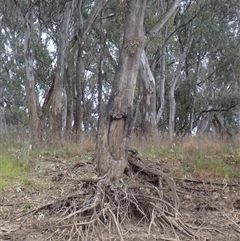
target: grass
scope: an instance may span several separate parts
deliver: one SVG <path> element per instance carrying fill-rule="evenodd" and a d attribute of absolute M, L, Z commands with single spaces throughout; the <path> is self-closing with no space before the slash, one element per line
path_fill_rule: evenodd
<path fill-rule="evenodd" d="M 151 139 L 147 140 L 143 138 L 133 138 L 132 146 L 140 152 L 144 158 L 152 162 L 159 162 L 164 165 L 171 167 L 173 175 L 177 177 L 190 176 L 194 178 L 207 179 L 214 179 L 223 178 L 227 179 L 239 177 L 240 175 L 240 155 L 239 142 L 234 142 L 234 139 L 225 141 L 215 137 L 204 135 L 205 136 L 191 137 L 187 137 L 176 140 L 170 144 L 168 138 Z"/>
<path fill-rule="evenodd" d="M 35 174 L 39 176 L 44 170 L 44 162 L 41 161 L 47 157 L 55 159 L 58 158 L 62 160 L 66 160 L 66 165 L 70 162 L 74 161 L 78 161 L 82 159 L 91 161 L 92 160 L 96 145 L 95 140 L 92 136 L 86 137 L 84 139 L 81 143 L 77 143 L 70 141 L 65 141 L 61 142 L 56 145 L 45 143 L 39 146 L 32 148 L 27 139 L 26 134 L 15 132 L 11 132 L 8 134 L 0 135 L 0 192 L 6 189 L 10 186 L 15 183 L 20 183 L 24 185 L 45 185 L 42 181 L 30 177 Z"/>
<path fill-rule="evenodd" d="M 27 181 L 28 179 L 26 176 L 26 172 L 24 167 L 19 161 L 19 160 L 11 156 L 10 154 L 6 153 L 1 153 L 0 156 L 0 190 L 1 190 L 5 188 L 12 183 L 16 182 L 20 182 L 23 180 Z"/>
<path fill-rule="evenodd" d="M 163 137 L 148 139 L 141 137 L 133 137 L 131 143 L 131 148 L 138 150 L 145 160 L 152 163 L 157 162 L 171 170 L 172 176 L 180 178 L 187 176 L 203 179 L 228 179 L 235 178 L 240 176 L 240 149 L 239 141 L 235 142 L 234 139 L 226 141 L 210 136 L 187 137 L 178 139 L 170 143 L 168 137 Z M 28 173 L 33 172 L 36 165 L 39 165 L 38 161 L 44 156 L 56 157 L 66 160 L 66 162 L 77 161 L 82 159 L 91 161 L 95 150 L 96 145 L 95 138 L 91 136 L 87 137 L 80 143 L 76 143 L 69 141 L 63 142 L 56 146 L 44 144 L 36 148 L 30 149 L 26 141 L 22 141 L 27 137 L 21 137 L 20 133 L 16 138 L 10 137 L 8 138 L 4 137 L 4 141 L 0 139 L 0 189 L 6 188 L 13 183 L 18 182 L 28 185 L 35 185 L 33 180 L 29 177 Z"/>

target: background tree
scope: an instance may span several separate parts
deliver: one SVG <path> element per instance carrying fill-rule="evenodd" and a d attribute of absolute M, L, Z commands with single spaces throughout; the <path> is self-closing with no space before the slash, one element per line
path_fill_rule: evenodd
<path fill-rule="evenodd" d="M 64 7 L 64 12 L 62 18 L 61 29 L 59 38 L 59 42 L 57 52 L 57 63 L 56 70 L 55 79 L 53 87 L 52 108 L 52 136 L 58 140 L 62 139 L 61 138 L 62 130 L 62 102 L 63 84 L 66 66 L 66 60 L 68 44 L 69 28 L 69 26 L 72 14 L 72 9 L 73 9 L 75 5 L 75 1 L 66 2 L 66 3 Z"/>
<path fill-rule="evenodd" d="M 77 6 L 72 9 L 67 36 L 64 64 L 59 67 L 60 51 L 60 39 L 65 2 L 57 1 L 10 1 L 1 1 L 1 10 L 2 66 L 1 71 L 4 90 L 3 104 L 6 122 L 10 126 L 20 126 L 25 129 L 38 129 L 40 140 L 55 138 L 50 130 L 58 123 L 52 120 L 53 110 L 56 103 L 60 104 L 59 115 L 58 135 L 66 132 L 68 137 L 77 140 L 81 140 L 86 132 L 92 131 L 96 133 L 100 112 L 104 113 L 112 91 L 112 87 L 122 47 L 125 14 L 128 5 L 126 1 L 70 1 Z M 154 39 L 151 31 L 152 27 L 171 5 L 173 1 L 151 1 L 147 3 L 144 20 L 144 26 L 148 40 L 144 46 L 145 56 L 142 63 L 139 67 L 139 80 L 145 71 L 144 82 L 136 81 L 137 90 L 134 94 L 132 110 L 136 113 L 136 132 L 151 136 L 155 133 L 162 134 L 166 132 L 172 136 L 176 134 L 184 135 L 197 129 L 201 130 L 201 126 L 207 114 L 213 116 L 206 131 L 217 134 L 213 122 L 221 123 L 222 129 L 230 130 L 234 133 L 239 133 L 238 118 L 239 99 L 237 93 L 239 86 L 239 28 L 238 19 L 240 7 L 238 1 L 188 1 L 182 0 L 179 8 L 159 31 L 154 31 Z M 187 33 L 192 24 L 192 42 L 184 63 L 179 73 L 176 88 L 172 84 L 173 77 L 187 41 Z M 62 101 L 53 101 L 54 80 L 57 80 L 60 74 L 62 79 L 58 93 Z M 27 93 L 29 75 L 34 78 L 34 87 L 31 92 L 35 97 Z M 29 116 L 31 105 L 35 106 L 34 117 L 37 121 L 31 121 L 35 124 L 31 128 Z M 210 112 L 208 100 L 210 81 L 212 86 L 212 108 Z M 175 118 L 172 114 L 172 100 L 169 96 L 173 91 L 176 107 Z M 24 36 L 28 36 L 30 42 L 24 47 Z M 208 62 L 213 58 L 212 71 Z M 11 8 L 15 3 L 19 8 Z M 28 78 L 26 68 L 34 70 L 28 72 Z M 24 25 L 28 20 L 32 24 Z M 152 88 L 146 88 L 146 82 Z M 20 18 L 20 11 L 25 15 Z M 35 98 L 35 103 L 28 99 Z M 174 126 L 169 129 L 169 122 Z M 32 139 L 38 136 L 33 134 Z M 32 26 L 28 30 L 26 26 Z"/>
<path fill-rule="evenodd" d="M 1 74 L 0 75 L 0 132 L 1 132 L 7 129 L 6 123 L 4 111 L 4 98 L 3 91 L 4 87 L 3 86 L 3 82 Z"/>

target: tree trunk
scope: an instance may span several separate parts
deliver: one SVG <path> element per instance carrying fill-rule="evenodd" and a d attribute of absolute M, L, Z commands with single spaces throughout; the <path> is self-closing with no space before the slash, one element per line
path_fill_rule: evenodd
<path fill-rule="evenodd" d="M 157 21 L 149 31 L 147 37 L 144 33 L 143 28 L 144 15 L 145 13 L 147 0 L 130 0 L 126 2 L 126 13 L 124 29 L 124 39 L 122 49 L 120 54 L 118 67 L 114 79 L 111 95 L 105 112 L 100 121 L 97 144 L 96 156 L 98 160 L 99 173 L 102 177 L 106 175 L 107 181 L 118 182 L 122 176 L 127 166 L 128 146 L 132 128 L 133 100 L 140 60 L 142 52 L 147 41 L 154 37 L 159 30 L 166 24 L 169 19 L 176 11 L 180 3 L 180 0 L 175 0 L 168 9 Z"/>
<path fill-rule="evenodd" d="M 66 125 L 66 134 L 69 138 L 71 136 L 72 130 L 73 112 L 73 81 L 71 77 L 69 72 L 69 68 L 66 68 L 65 77 L 65 86 L 67 98 L 67 104 Z"/>
<path fill-rule="evenodd" d="M 131 132 L 132 116 L 132 108 L 134 93 L 138 71 L 141 54 L 146 41 L 145 35 L 143 31 L 143 23 L 147 0 L 129 0 L 126 12 L 123 46 L 120 55 L 119 64 L 116 73 L 110 98 L 105 115 L 101 118 L 99 127 L 97 147 L 97 154 L 99 171 L 100 175 L 107 175 L 108 180 L 117 181 L 121 178 L 127 165 L 128 145 Z"/>
<path fill-rule="evenodd" d="M 99 0 L 95 2 L 95 4 L 87 18 L 85 22 L 83 24 L 82 9 L 81 11 L 82 5 L 82 0 L 81 0 L 79 1 L 78 2 L 78 15 L 79 19 L 78 26 L 78 51 L 77 55 L 76 74 L 76 108 L 74 122 L 74 128 L 76 135 L 76 139 L 78 142 L 81 138 L 82 128 L 83 117 L 82 94 L 82 83 L 84 75 L 84 67 L 82 54 L 83 52 L 83 42 L 85 39 L 86 34 L 87 34 L 101 11 L 106 3 L 109 1 L 107 0 Z"/>
<path fill-rule="evenodd" d="M 176 106 L 175 95 L 175 91 L 178 80 L 180 76 L 181 71 L 184 65 L 187 55 L 188 52 L 191 46 L 192 41 L 191 30 L 190 28 L 188 31 L 188 33 L 187 40 L 183 51 L 180 57 L 178 65 L 176 70 L 174 74 L 172 79 L 170 88 L 169 93 L 169 109 L 170 107 L 169 114 L 169 133 L 170 141 L 172 141 L 174 136 L 175 122 Z"/>
<path fill-rule="evenodd" d="M 155 80 L 149 65 L 145 51 L 146 50 L 143 50 L 141 56 L 140 65 L 139 70 L 140 68 L 140 74 L 143 81 L 143 122 L 144 130 L 146 137 L 152 137 L 156 136 L 158 132 L 156 118 L 156 91 Z"/>
<path fill-rule="evenodd" d="M 195 76 L 196 80 L 194 81 L 196 81 L 194 89 L 192 93 L 193 102 L 192 103 L 190 113 L 190 119 L 189 132 L 190 134 L 194 131 L 192 130 L 196 127 L 193 125 L 194 119 L 194 111 L 196 102 L 196 98 L 197 88 L 198 82 L 199 84 L 201 80 L 200 79 L 201 62 L 201 57 L 200 53 L 198 53 L 197 60 L 197 64 L 195 72 Z"/>
<path fill-rule="evenodd" d="M 38 120 L 36 102 L 35 86 L 34 69 L 34 50 L 32 41 L 33 19 L 33 14 L 31 9 L 29 9 L 25 17 L 24 21 L 24 53 L 26 68 L 26 91 L 27 95 L 28 111 L 29 117 L 30 137 L 30 141 L 32 145 L 37 144 L 39 140 L 38 135 Z"/>
<path fill-rule="evenodd" d="M 62 20 L 61 33 L 60 38 L 57 55 L 57 65 L 56 76 L 53 93 L 52 108 L 52 137 L 56 139 L 56 140 L 60 140 L 61 139 L 62 127 L 62 95 L 63 83 L 65 66 L 66 56 L 67 54 L 68 36 L 69 25 L 71 17 L 72 8 L 74 4 L 74 0 L 72 2 L 68 2 L 65 4 L 65 8 Z"/>
<path fill-rule="evenodd" d="M 80 37 L 79 36 L 78 45 L 77 63 L 76 66 L 76 106 L 75 117 L 74 128 L 76 136 L 76 140 L 78 141 L 81 139 L 82 127 L 83 112 L 82 101 L 82 85 L 84 74 L 84 68 L 82 56 L 82 41 Z"/>
<path fill-rule="evenodd" d="M 210 110 L 214 108 L 214 91 L 213 84 L 215 77 L 214 64 L 214 60 L 212 56 L 210 56 L 209 59 L 208 67 L 209 77 L 207 78 L 208 82 L 207 82 L 208 100 L 208 105 L 207 110 Z M 210 130 L 212 123 L 214 115 L 214 113 L 213 111 L 209 111 L 202 117 L 198 126 L 197 134 L 198 133 L 206 133 L 210 132 Z"/>
<path fill-rule="evenodd" d="M 7 127 L 4 113 L 4 99 L 3 88 L 4 90 L 3 85 L 3 80 L 0 72 L 0 134 L 3 131 L 5 131 Z"/>
<path fill-rule="evenodd" d="M 165 105 L 165 89 L 166 71 L 166 48 L 164 45 L 160 51 L 161 60 L 160 65 L 161 70 L 160 75 L 159 88 L 160 106 L 157 112 L 157 123 L 162 118 Z"/>
<path fill-rule="evenodd" d="M 98 112 L 99 120 L 100 120 L 102 114 L 103 102 L 102 96 L 103 92 L 103 70 L 104 64 L 105 46 L 105 41 L 106 37 L 104 31 L 103 25 L 104 25 L 103 21 L 101 21 L 100 24 L 100 28 L 98 32 L 99 32 L 100 43 L 100 57 L 98 67 L 98 80 L 97 84 L 98 92 Z M 101 13 L 101 17 L 103 17 L 103 10 Z M 99 128 L 99 122 L 98 123 L 98 130 Z"/>

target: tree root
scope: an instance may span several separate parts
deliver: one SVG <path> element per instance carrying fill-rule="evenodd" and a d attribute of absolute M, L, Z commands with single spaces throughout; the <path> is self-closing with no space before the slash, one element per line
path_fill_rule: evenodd
<path fill-rule="evenodd" d="M 119 183 L 111 183 L 106 175 L 97 182 L 93 182 L 86 179 L 84 182 L 88 182 L 87 190 L 71 197 L 59 200 L 55 204 L 58 208 L 54 207 L 54 203 L 45 205 L 45 209 L 49 212 L 55 210 L 56 216 L 54 219 L 49 218 L 45 226 L 51 229 L 51 234 L 47 240 L 81 240 L 85 241 L 94 240 L 134 240 L 134 235 L 138 235 L 137 240 L 157 240 L 160 235 L 165 237 L 165 240 L 178 240 L 180 236 L 182 240 L 187 240 L 198 239 L 195 231 L 181 221 L 181 216 L 179 212 L 179 201 L 174 180 L 161 170 L 159 166 L 146 164 L 135 150 L 129 150 L 129 168 L 127 173 Z M 44 212 L 44 206 L 30 212 L 33 216 L 40 212 Z M 66 206 L 67 200 L 73 203 Z"/>

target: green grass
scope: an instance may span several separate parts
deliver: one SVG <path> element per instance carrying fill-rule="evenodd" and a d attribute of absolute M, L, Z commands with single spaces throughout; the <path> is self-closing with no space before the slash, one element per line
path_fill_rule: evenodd
<path fill-rule="evenodd" d="M 193 178 L 208 179 L 220 179 L 224 178 L 228 179 L 235 178 L 240 176 L 240 153 L 239 144 L 236 145 L 232 140 L 227 142 L 218 138 L 205 135 L 206 136 L 194 137 L 186 137 L 171 143 L 167 140 L 160 137 L 156 140 L 134 139 L 132 144 L 134 148 L 138 150 L 145 160 L 152 162 L 160 162 L 163 166 L 168 165 L 173 168 L 172 171 L 172 175 L 179 178 L 188 175 L 192 176 Z"/>
<path fill-rule="evenodd" d="M 153 163 L 156 162 L 170 170 L 173 177 L 180 178 L 186 176 L 192 176 L 193 178 L 208 179 L 224 178 L 228 179 L 235 178 L 240 176 L 240 145 L 231 141 L 227 142 L 218 138 L 205 135 L 200 137 L 189 137 L 178 139 L 170 143 L 168 138 L 160 137 L 156 139 L 148 139 L 139 137 L 132 139 L 131 148 L 137 149 L 145 161 Z M 96 145 L 94 137 L 86 137 L 82 143 L 76 143 L 69 141 L 62 142 L 60 146 L 46 145 L 39 146 L 31 149 L 23 141 L 15 143 L 11 138 L 7 144 L 6 141 L 0 140 L 0 145 L 2 148 L 0 151 L 0 190 L 9 186 L 13 183 L 20 183 L 24 185 L 36 185 L 37 179 L 31 178 L 30 174 L 36 171 L 35 167 L 40 165 L 40 170 L 37 170 L 38 174 L 42 172 L 40 160 L 46 157 L 50 157 L 66 160 L 66 166 L 69 162 L 84 159 L 92 160 Z"/>
<path fill-rule="evenodd" d="M 0 190 L 2 190 L 7 187 L 11 184 L 15 182 L 20 182 L 24 180 L 28 180 L 25 168 L 19 161 L 19 160 L 11 156 L 11 155 L 7 153 L 4 153 L 0 154 Z"/>

